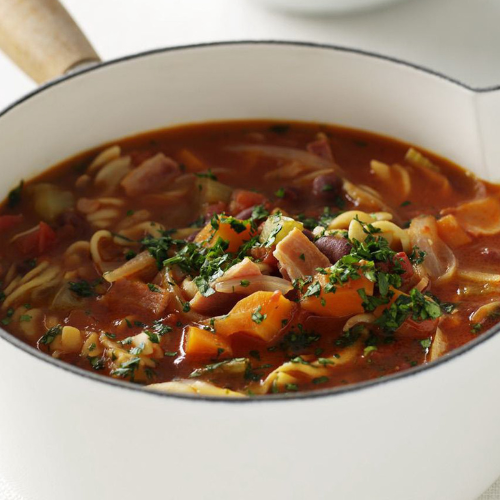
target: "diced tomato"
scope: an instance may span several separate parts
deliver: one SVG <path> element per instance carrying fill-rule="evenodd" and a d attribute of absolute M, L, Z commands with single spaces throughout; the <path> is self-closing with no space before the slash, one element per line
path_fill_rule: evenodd
<path fill-rule="evenodd" d="M 10 229 L 14 227 L 18 224 L 22 222 L 23 218 L 23 214 L 18 214 L 20 215 L 6 215 L 0 216 L 0 231 L 5 231 Z"/>
<path fill-rule="evenodd" d="M 416 321 L 408 317 L 403 323 L 398 330 L 398 332 L 408 336 L 419 338 L 425 338 L 432 334 L 436 331 L 439 319 L 429 319 L 419 322 Z"/>
<path fill-rule="evenodd" d="M 377 268 L 384 272 L 393 272 L 395 265 L 396 261 L 404 272 L 400 275 L 403 281 L 409 280 L 414 274 L 413 267 L 406 253 L 404 252 L 398 252 L 394 257 L 393 262 L 382 262 L 377 264 Z"/>
<path fill-rule="evenodd" d="M 52 247 L 56 239 L 56 234 L 52 229 L 52 228 L 42 221 L 37 228 L 20 237 L 15 240 L 15 243 L 22 254 L 28 257 L 36 257 L 43 254 Z"/>
<path fill-rule="evenodd" d="M 400 252 L 395 255 L 394 260 L 400 264 L 404 272 L 401 276 L 404 281 L 410 279 L 414 275 L 414 271 L 413 266 L 410 261 L 406 253 L 404 252 Z"/>
<path fill-rule="evenodd" d="M 239 189 L 233 192 L 232 200 L 230 204 L 230 213 L 235 215 L 248 208 L 252 207 L 256 205 L 264 204 L 267 200 L 263 194 L 252 191 L 244 190 Z"/>

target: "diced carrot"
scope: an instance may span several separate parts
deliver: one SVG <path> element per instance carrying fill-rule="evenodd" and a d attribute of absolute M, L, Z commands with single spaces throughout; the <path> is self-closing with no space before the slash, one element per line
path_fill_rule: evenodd
<path fill-rule="evenodd" d="M 391 286 L 390 285 L 389 289 L 392 294 L 393 294 L 388 303 L 378 306 L 373 312 L 373 313 L 377 318 L 381 316 L 385 310 L 389 308 L 401 295 L 407 295 L 402 292 Z"/>
<path fill-rule="evenodd" d="M 159 317 L 168 305 L 170 295 L 165 289 L 155 286 L 151 289 L 148 285 L 140 281 L 123 278 L 114 282 L 112 288 L 103 296 L 102 303 L 109 308 L 109 311 L 113 317 L 124 317 L 132 314 L 145 315 L 149 315 L 152 317 Z"/>
<path fill-rule="evenodd" d="M 282 295 L 281 292 L 267 292 L 259 291 L 239 301 L 227 316 L 220 318 L 215 321 L 215 329 L 218 334 L 225 336 L 230 336 L 236 333 L 241 332 L 257 337 L 266 342 L 270 342 L 275 338 L 290 319 L 293 313 L 295 307 L 293 303 Z"/>
<path fill-rule="evenodd" d="M 328 281 L 328 275 L 317 275 L 315 280 L 321 284 L 321 291 L 319 296 L 309 296 L 304 298 L 301 302 L 302 309 L 322 316 L 337 317 L 344 317 L 353 315 L 363 313 L 364 309 L 362 303 L 363 301 L 357 290 L 364 289 L 367 296 L 373 295 L 374 287 L 373 282 L 362 276 L 358 279 L 349 281 L 341 285 L 337 285 L 335 292 L 325 292 L 324 288 Z"/>
<path fill-rule="evenodd" d="M 232 199 L 230 203 L 230 212 L 233 214 L 237 214 L 246 209 L 251 207 L 265 203 L 267 200 L 263 194 L 252 191 L 238 189 L 233 192 Z"/>
<path fill-rule="evenodd" d="M 182 149 L 176 154 L 176 158 L 181 164 L 185 165 L 190 172 L 198 172 L 203 170 L 207 170 L 207 165 L 201 160 L 191 151 L 187 149 Z"/>
<path fill-rule="evenodd" d="M 449 214 L 436 221 L 437 223 L 438 234 L 445 243 L 452 248 L 456 248 L 462 246 L 471 242 L 472 240 L 463 228 L 459 224 L 457 219 L 453 214 Z"/>
<path fill-rule="evenodd" d="M 187 330 L 186 335 L 185 352 L 187 356 L 210 357 L 223 357 L 232 355 L 232 350 L 227 340 L 217 334 L 191 325 Z"/>
<path fill-rule="evenodd" d="M 231 218 L 231 221 L 228 217 L 220 216 L 218 224 L 218 228 L 214 229 L 211 222 L 206 225 L 198 234 L 195 239 L 195 242 L 201 243 L 205 242 L 206 246 L 214 246 L 219 238 L 230 243 L 229 244 L 227 252 L 236 252 L 245 241 L 249 241 L 253 234 L 252 228 L 250 223 Z M 242 230 L 241 230 L 243 226 L 246 227 Z"/>
<path fill-rule="evenodd" d="M 0 216 L 0 231 L 5 231 L 10 229 L 21 223 L 23 219 L 23 215 L 21 214 L 19 215 L 6 215 Z"/>

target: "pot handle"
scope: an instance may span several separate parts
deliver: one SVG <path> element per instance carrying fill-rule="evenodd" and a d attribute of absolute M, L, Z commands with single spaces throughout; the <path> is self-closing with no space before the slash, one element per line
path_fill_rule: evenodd
<path fill-rule="evenodd" d="M 96 63 L 101 60 L 78 26 L 58 0 L 0 0 L 0 47 L 21 69 L 38 83 L 41 83 L 59 76 L 81 65 L 88 63 Z"/>

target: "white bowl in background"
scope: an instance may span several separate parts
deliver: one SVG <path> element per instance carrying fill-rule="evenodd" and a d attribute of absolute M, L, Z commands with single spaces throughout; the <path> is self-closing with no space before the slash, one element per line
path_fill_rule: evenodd
<path fill-rule="evenodd" d="M 285 11 L 308 14 L 321 14 L 328 13 L 332 14 L 345 13 L 370 9 L 399 2 L 408 1 L 406 0 L 253 0 L 272 8 Z"/>
<path fill-rule="evenodd" d="M 462 348 L 432 364 L 389 377 L 348 387 L 294 396 L 230 400 L 151 393 L 137 386 L 97 375 L 51 358 L 0 329 L 0 471 L 25 500 L 135 500 L 148 498 L 242 500 L 285 498 L 417 500 L 474 500 L 500 473 L 500 362 L 500 338 L 497 327 Z M 140 132 L 179 124 L 214 120 L 268 118 L 322 122 L 361 128 L 402 139 L 434 151 L 491 180 L 500 180 L 500 91 L 475 91 L 435 74 L 387 59 L 347 49 L 296 43 L 239 42 L 159 50 L 114 61 L 50 83 L 0 113 L 0 199 L 22 178 L 28 179 L 69 156 L 108 141 Z"/>

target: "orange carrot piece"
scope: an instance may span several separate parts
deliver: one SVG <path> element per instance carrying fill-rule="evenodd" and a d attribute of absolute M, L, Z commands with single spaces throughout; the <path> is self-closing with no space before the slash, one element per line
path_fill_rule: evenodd
<path fill-rule="evenodd" d="M 217 334 L 191 325 L 187 330 L 186 335 L 185 351 L 186 356 L 211 357 L 232 356 L 232 350 L 230 344 L 223 338 Z"/>
<path fill-rule="evenodd" d="M 207 165 L 201 160 L 191 151 L 187 149 L 182 149 L 176 154 L 176 158 L 179 162 L 187 167 L 188 171 L 193 172 L 197 172 L 207 170 Z"/>
<path fill-rule="evenodd" d="M 363 276 L 355 280 L 350 280 L 342 285 L 338 285 L 335 292 L 325 292 L 324 287 L 328 282 L 328 276 L 324 275 L 317 275 L 315 280 L 320 282 L 321 286 L 321 291 L 319 296 L 311 296 L 304 298 L 301 302 L 302 309 L 321 316 L 336 317 L 345 317 L 363 313 L 364 309 L 362 305 L 363 300 L 358 293 L 358 289 L 364 289 L 368 296 L 373 295 L 374 285 L 370 280 Z"/>
<path fill-rule="evenodd" d="M 374 316 L 378 317 L 377 318 L 381 316 L 386 309 L 390 308 L 390 307 L 399 297 L 403 295 L 408 295 L 404 293 L 391 286 L 390 285 L 389 290 L 394 293 L 393 294 L 389 302 L 386 304 L 381 305 L 376 308 L 373 312 Z"/>
<path fill-rule="evenodd" d="M 465 230 L 463 229 L 454 215 L 449 214 L 436 221 L 439 236 L 446 244 L 452 248 L 456 248 L 470 243 L 472 240 Z"/>
<path fill-rule="evenodd" d="M 284 297 L 280 291 L 270 292 L 259 291 L 239 301 L 233 308 L 228 315 L 215 321 L 215 329 L 218 334 L 225 336 L 230 336 L 236 333 L 241 332 L 257 337 L 266 342 L 269 342 L 275 338 L 290 319 L 296 306 L 292 302 Z"/>
<path fill-rule="evenodd" d="M 232 227 L 230 222 L 225 222 L 229 219 L 223 216 L 219 218 L 219 228 L 215 230 L 209 222 L 198 234 L 195 239 L 195 242 L 203 243 L 207 246 L 214 246 L 219 238 L 229 242 L 227 252 L 236 252 L 245 241 L 249 241 L 253 234 L 250 223 L 241 221 L 236 219 L 232 219 L 245 225 L 245 229 L 243 231 L 239 232 Z"/>

